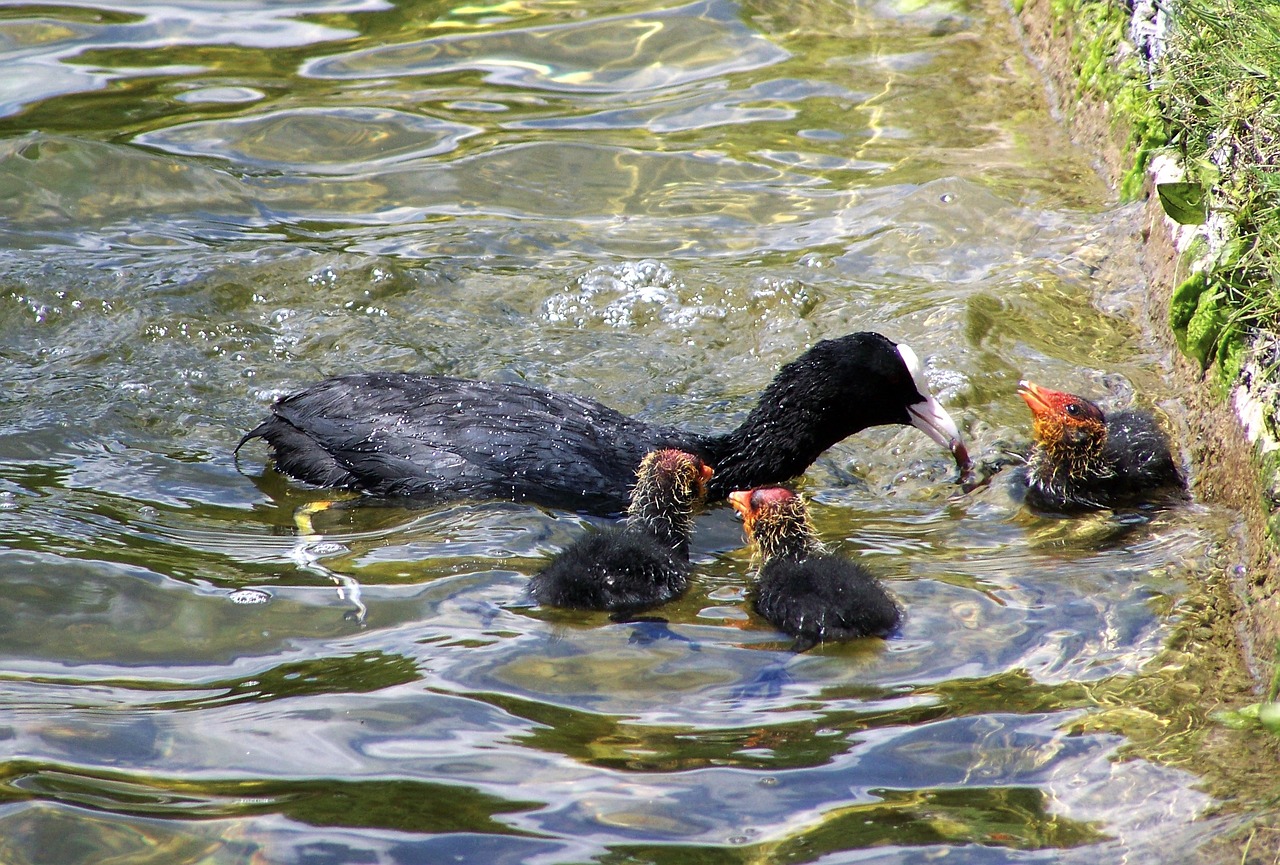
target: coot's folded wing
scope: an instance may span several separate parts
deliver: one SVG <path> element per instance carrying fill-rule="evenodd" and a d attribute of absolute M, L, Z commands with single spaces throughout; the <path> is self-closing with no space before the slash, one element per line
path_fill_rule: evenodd
<path fill-rule="evenodd" d="M 260 435 L 275 447 L 279 469 L 297 478 L 320 485 L 348 487 L 379 496 L 406 496 L 427 501 L 470 497 L 527 500 L 573 508 L 623 510 L 637 463 L 649 449 L 678 444 L 676 431 L 639 422 L 595 401 L 529 386 L 420 375 L 375 373 L 333 377 L 274 404 L 272 417 L 245 438 Z"/>

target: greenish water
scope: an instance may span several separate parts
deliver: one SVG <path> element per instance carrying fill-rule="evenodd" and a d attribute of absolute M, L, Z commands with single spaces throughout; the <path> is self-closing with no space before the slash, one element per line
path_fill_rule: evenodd
<path fill-rule="evenodd" d="M 956 3 L 392 3 L 251 1 L 0 6 L 0 861 L 8 863 L 401 863 L 1194 862 L 1265 797 L 1267 775 L 1254 734 L 1215 727 L 1208 711 L 1253 699 L 1213 604 L 1236 564 L 1235 515 L 1193 505 L 1131 519 L 1046 520 L 1020 511 L 1001 484 L 961 495 L 945 455 L 914 430 L 869 430 L 827 453 L 803 480 L 824 538 L 880 572 L 909 612 L 901 635 L 795 655 L 744 603 L 752 566 L 728 507 L 701 517 L 694 540 L 695 585 L 659 625 L 519 606 L 524 581 L 590 523 L 572 514 L 507 504 L 461 505 L 427 512 L 365 506 L 319 514 L 312 536 L 296 531 L 294 511 L 323 496 L 263 470 L 263 450 L 230 451 L 273 398 L 330 373 L 398 368 L 531 382 L 582 393 L 641 416 L 706 428 L 734 424 L 779 365 L 819 338 L 872 328 L 913 345 L 978 455 L 1026 437 L 1030 418 L 1013 388 L 1024 377 L 1123 406 L 1134 400 L 1162 409 L 1179 435 L 1183 409 L 1137 324 L 1144 290 L 1122 212 L 1057 126 L 1000 7 Z"/>

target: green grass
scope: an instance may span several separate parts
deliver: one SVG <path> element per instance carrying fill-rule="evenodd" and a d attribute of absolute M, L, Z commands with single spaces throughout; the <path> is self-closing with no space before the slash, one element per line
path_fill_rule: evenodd
<path fill-rule="evenodd" d="M 1238 373 L 1244 340 L 1254 328 L 1275 332 L 1280 321 L 1280 7 L 1270 0 L 1179 0 L 1168 52 L 1158 67 L 1153 85 L 1171 146 L 1182 159 L 1191 180 L 1203 186 L 1209 209 L 1218 214 L 1223 244 L 1202 274 L 1193 275 L 1176 291 L 1169 321 L 1184 351 L 1207 367 L 1217 361 L 1220 382 L 1231 383 Z"/>

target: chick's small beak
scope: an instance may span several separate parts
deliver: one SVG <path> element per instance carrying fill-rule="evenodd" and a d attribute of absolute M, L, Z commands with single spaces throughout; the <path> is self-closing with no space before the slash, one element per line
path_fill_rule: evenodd
<path fill-rule="evenodd" d="M 737 490 L 729 493 L 728 499 L 733 508 L 745 519 L 750 512 L 751 508 L 750 504 L 751 490 Z"/>
<path fill-rule="evenodd" d="M 1023 380 L 1019 382 L 1018 393 L 1024 400 L 1035 417 L 1051 414 L 1055 411 L 1047 397 L 1052 393 L 1030 381 Z"/>

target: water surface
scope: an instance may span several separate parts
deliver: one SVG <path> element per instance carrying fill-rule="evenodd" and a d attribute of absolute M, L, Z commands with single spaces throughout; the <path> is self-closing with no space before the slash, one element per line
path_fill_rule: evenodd
<path fill-rule="evenodd" d="M 870 328 L 911 344 L 980 456 L 1025 439 L 1029 418 L 1014 389 L 1019 378 L 1164 412 L 1179 435 L 1183 409 L 1138 326 L 1143 284 L 1125 228 L 1127 217 L 1058 127 L 1000 7 L 975 3 L 524 3 L 244 2 L 5 4 L 0 23 L 0 731 L 0 858 L 8 863 L 453 862 L 1104 862 L 1193 860 L 1239 818 L 1219 755 L 1247 747 L 1246 735 L 1214 728 L 1208 710 L 1247 697 L 1243 676 L 1210 627 L 1214 598 L 1237 556 L 1231 514 L 1200 507 L 1055 521 L 1021 511 L 1001 483 L 962 495 L 946 455 L 913 429 L 870 430 L 828 452 L 802 481 L 824 538 L 879 572 L 909 612 L 900 636 L 793 654 L 745 602 L 753 565 L 727 507 L 698 520 L 694 587 L 655 624 L 521 606 L 525 580 L 595 521 L 575 514 L 500 503 L 437 508 L 347 507 L 322 513 L 301 533 L 294 512 L 323 496 L 265 470 L 263 449 L 230 450 L 274 398 L 325 375 L 358 369 L 408 369 L 540 384 L 584 394 L 640 416 L 704 429 L 735 424 L 777 368 L 817 339 Z"/>

